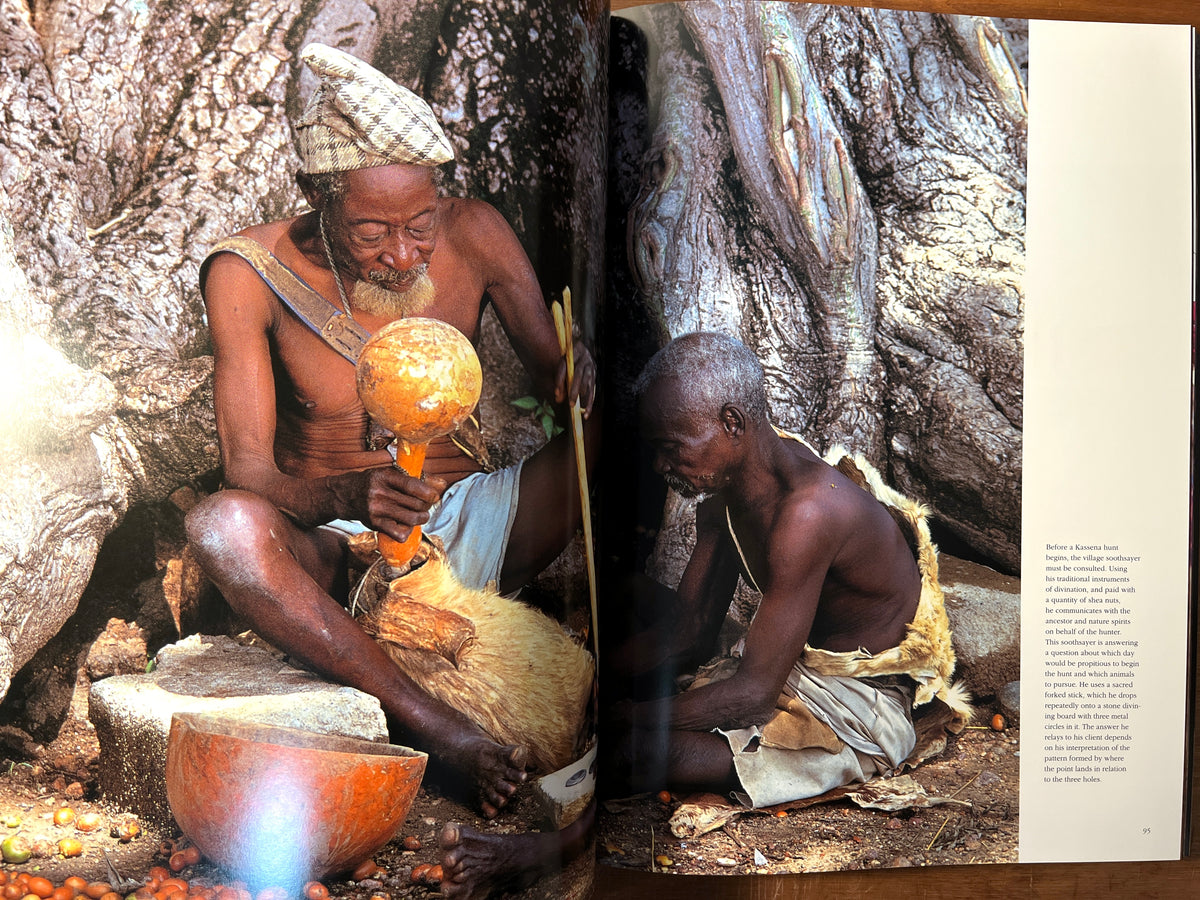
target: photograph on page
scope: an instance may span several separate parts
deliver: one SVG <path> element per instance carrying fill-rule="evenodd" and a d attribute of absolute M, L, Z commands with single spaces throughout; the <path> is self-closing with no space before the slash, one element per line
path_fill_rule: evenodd
<path fill-rule="evenodd" d="M 627 526 L 606 506 L 604 533 L 629 536 L 605 554 L 624 554 L 626 587 L 603 605 L 600 858 L 605 865 L 681 873 L 744 874 L 1017 861 L 1021 721 L 1019 683 L 1026 127 L 1026 22 L 1014 20 L 770 2 L 661 4 L 620 11 L 612 36 L 609 246 L 624 229 L 624 258 L 610 266 L 609 305 L 627 331 L 606 334 L 618 426 L 605 433 L 607 480 L 637 486 Z"/>
<path fill-rule="evenodd" d="M 589 890 L 595 863 L 591 849 L 596 657 L 582 521 L 597 448 L 595 328 L 602 242 L 607 14 L 605 4 L 257 2 L 227 5 L 150 3 L 6 7 L 0 90 L 9 119 L 0 137 L 6 452 L 0 515 L 0 744 L 7 763 L 0 787 L 4 862 L 34 867 L 57 887 L 70 875 L 130 893 L 147 878 L 315 898 L 350 880 L 377 892 L 427 890 L 477 896 L 514 884 L 559 897 Z"/>

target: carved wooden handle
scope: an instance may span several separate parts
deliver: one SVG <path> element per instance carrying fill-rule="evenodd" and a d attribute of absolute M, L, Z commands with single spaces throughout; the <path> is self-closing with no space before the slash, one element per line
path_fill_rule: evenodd
<path fill-rule="evenodd" d="M 389 566 L 397 568 L 407 565 L 415 555 L 420 543 L 422 531 L 420 526 L 414 526 L 408 538 L 402 543 L 382 533 L 378 534 L 378 546 L 381 554 Z M 414 477 L 421 477 L 428 444 L 423 443 L 417 444 L 398 438 L 394 442 L 397 449 L 395 465 Z"/>

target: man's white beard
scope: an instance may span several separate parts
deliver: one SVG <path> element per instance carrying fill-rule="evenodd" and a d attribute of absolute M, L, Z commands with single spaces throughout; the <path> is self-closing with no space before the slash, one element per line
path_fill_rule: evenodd
<path fill-rule="evenodd" d="M 435 287 L 427 271 L 421 271 L 412 286 L 403 291 L 396 291 L 376 283 L 360 280 L 355 282 L 351 296 L 353 306 L 370 315 L 395 318 L 419 314 L 431 305 L 435 296 Z"/>

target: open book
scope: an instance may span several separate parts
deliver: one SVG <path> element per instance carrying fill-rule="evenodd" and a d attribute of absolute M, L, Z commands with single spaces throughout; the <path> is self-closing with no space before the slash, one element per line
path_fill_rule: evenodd
<path fill-rule="evenodd" d="M 354 521 L 276 502 L 294 526 L 335 525 L 376 581 L 339 597 L 420 688 L 501 745 L 522 745 L 532 776 L 493 821 L 477 816 L 480 786 L 411 722 L 392 734 L 434 758 L 405 828 L 364 878 L 461 881 L 481 893 L 529 885 L 529 897 L 579 896 L 600 866 L 670 874 L 749 875 L 968 863 L 1177 859 L 1187 838 L 1195 279 L 1194 33 L 1188 27 L 1049 22 L 748 0 L 657 3 L 610 12 L 605 3 L 410 3 L 367 12 L 333 2 L 301 12 L 258 3 L 241 23 L 172 22 L 172 34 L 203 37 L 142 67 L 171 128 L 71 129 L 74 157 L 57 162 L 87 189 L 63 199 L 23 154 L 39 140 L 16 140 L 0 255 L 21 299 L 7 314 L 26 344 L 13 357 L 54 372 L 54 386 L 16 392 L 20 472 L 11 478 L 3 590 L 19 650 L 2 657 L 7 721 L 46 741 L 19 709 L 52 677 L 46 656 L 34 656 L 88 590 L 94 618 L 110 596 L 154 593 L 125 577 L 157 569 L 160 621 L 173 638 L 206 629 L 196 552 L 184 549 L 182 508 L 211 509 L 220 477 L 211 383 L 229 349 L 239 264 L 203 262 L 214 246 L 251 264 L 282 301 L 261 333 L 265 365 L 281 411 L 272 451 L 290 479 L 337 477 L 304 457 L 324 408 L 298 374 L 323 369 L 351 394 L 352 366 L 379 318 L 345 296 L 346 221 L 288 260 L 286 243 L 350 186 L 294 188 L 294 126 L 317 83 L 296 57 L 310 41 L 340 47 L 426 99 L 454 155 L 441 184 L 448 208 L 491 248 L 440 233 L 429 279 L 480 307 L 460 319 L 482 362 L 481 429 L 429 451 L 436 465 L 501 469 L 554 458 L 558 491 L 536 511 L 523 473 L 508 482 L 512 513 L 475 531 L 549 530 L 576 501 L 576 429 L 591 439 L 588 524 L 559 555 L 526 563 L 524 584 L 506 584 L 505 557 L 446 612 L 431 597 L 459 575 L 453 526 L 398 580 Z M 755 506 L 733 481 L 734 445 L 714 439 L 680 463 L 680 390 L 707 387 L 710 373 L 695 360 L 640 382 L 643 367 L 670 341 L 697 331 L 732 336 L 763 372 L 760 436 L 796 471 L 819 472 L 832 491 L 868 491 L 872 545 L 841 511 L 810 531 L 762 526 L 799 489 L 786 478 Z M 586 351 L 569 355 L 587 372 L 594 357 L 599 399 L 586 426 L 554 399 L 548 318 L 526 317 L 510 286 L 561 303 Z M 88 27 L 61 20 L 42 62 L 3 70 L 12 83 L 50 73 L 21 98 L 56 96 L 73 110 L 106 109 L 105 86 L 80 80 Z M 729 688 L 766 673 L 785 685 L 777 708 L 751 715 Z M 123 790 L 141 761 L 101 764 L 100 791 L 119 806 L 163 801 Z M 64 419 L 89 437 L 61 451 L 30 411 L 70 399 Z M 797 774 L 818 756 L 844 754 L 854 768 L 804 789 Z M 459 685 L 486 643 L 488 658 L 527 680 Z M 127 508 L 154 510 L 155 540 L 110 536 Z M 286 681 L 351 670 L 287 648 Z M 252 421 L 257 393 L 231 395 L 227 380 L 217 421 Z M 888 655 L 924 616 L 932 651 Z M 308 627 L 299 612 L 274 618 L 276 644 Z M 368 426 L 352 452 L 379 454 L 390 436 Z M 495 608 L 524 617 L 483 637 Z M 728 400 L 739 411 L 721 427 L 745 435 L 743 400 Z M 780 583 L 811 599 L 790 615 Z M 115 702 L 94 685 L 92 719 Z M 163 655 L 157 677 L 184 684 Z M 130 545 L 156 559 L 124 563 Z M 39 46 L 32 20 L 21 53 Z"/>
<path fill-rule="evenodd" d="M 831 794 L 886 813 L 824 813 L 801 798 L 740 815 L 722 798 L 670 791 L 653 854 L 641 843 L 636 864 L 659 871 L 776 873 L 915 864 L 1175 859 L 1186 842 L 1194 275 L 1193 35 L 1187 28 L 1017 21 L 765 4 L 668 4 L 622 10 L 638 30 L 614 28 L 613 60 L 627 59 L 619 35 L 646 49 L 649 132 L 640 194 L 629 214 L 631 261 L 642 293 L 672 336 L 699 328 L 731 332 L 753 345 L 765 368 L 779 423 L 821 446 L 874 444 L 864 455 L 889 475 L 893 486 L 932 505 L 960 674 L 978 698 L 976 719 L 944 752 L 902 777 Z M 628 867 L 636 803 L 600 811 L 602 862 Z M 1126 475 L 1135 435 L 1146 435 L 1169 469 L 1147 482 Z M 653 565 L 678 577 L 689 550 L 661 539 Z M 870 283 L 862 293 L 838 284 L 837 241 L 857 255 L 848 275 Z M 955 557 L 984 562 L 1015 580 L 1000 586 Z M 1144 176 L 1168 172 L 1174 188 L 1150 190 Z M 679 504 L 669 504 L 663 532 L 679 527 Z M 618 163 L 627 145 L 618 131 L 612 144 Z M 735 602 L 731 614 L 744 624 L 753 617 Z"/>

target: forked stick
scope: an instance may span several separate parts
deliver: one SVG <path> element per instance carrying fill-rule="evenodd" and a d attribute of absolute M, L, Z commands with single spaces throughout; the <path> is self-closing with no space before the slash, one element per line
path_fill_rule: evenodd
<path fill-rule="evenodd" d="M 580 494 L 590 602 L 593 643 L 597 664 L 599 656 L 598 625 L 598 608 L 590 502 L 583 431 L 582 408 L 577 398 L 571 407 L 574 444 Z M 568 388 L 574 381 L 573 337 L 571 293 L 569 287 L 563 289 L 563 303 L 553 303 L 552 311 L 561 351 L 566 359 Z"/>

